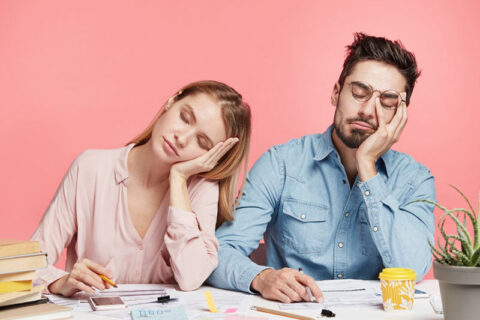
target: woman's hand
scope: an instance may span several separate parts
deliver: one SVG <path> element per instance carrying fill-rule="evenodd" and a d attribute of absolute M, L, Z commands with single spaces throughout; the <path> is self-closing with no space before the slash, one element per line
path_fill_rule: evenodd
<path fill-rule="evenodd" d="M 112 273 L 100 265 L 88 259 L 84 259 L 81 261 L 76 263 L 70 273 L 59 279 L 49 285 L 49 291 L 55 294 L 60 294 L 68 297 L 79 291 L 84 291 L 90 294 L 96 293 L 93 288 L 100 290 L 104 290 L 105 288 L 109 288 L 109 285 L 104 283 L 99 275 L 104 275 L 110 278 L 113 277 Z"/>
<path fill-rule="evenodd" d="M 201 156 L 191 160 L 177 163 L 171 167 L 169 180 L 170 190 L 170 205 L 190 212 L 193 212 L 190 201 L 187 185 L 187 179 L 191 176 L 200 173 L 209 171 L 213 169 L 221 158 L 238 142 L 238 138 L 230 138 L 225 141 L 219 143 L 207 152 Z"/>
<path fill-rule="evenodd" d="M 211 149 L 207 152 L 201 156 L 194 159 L 177 163 L 172 166 L 170 171 L 171 175 L 180 176 L 186 180 L 191 176 L 200 173 L 207 172 L 211 170 L 216 166 L 218 162 L 239 140 L 238 138 L 234 137 L 226 140 L 217 144 Z"/>

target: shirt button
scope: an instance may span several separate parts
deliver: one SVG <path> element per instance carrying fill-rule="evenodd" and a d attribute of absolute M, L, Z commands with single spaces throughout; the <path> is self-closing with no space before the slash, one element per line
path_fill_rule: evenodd
<path fill-rule="evenodd" d="M 343 278 L 343 274 L 340 273 L 336 276 L 339 278 Z"/>
<path fill-rule="evenodd" d="M 357 182 L 356 186 L 359 187 L 360 187 L 360 182 Z"/>
<path fill-rule="evenodd" d="M 367 189 L 364 194 L 367 196 L 371 195 L 370 194 L 370 193 Z"/>
<path fill-rule="evenodd" d="M 374 232 L 377 232 L 378 231 L 378 227 L 374 226 L 373 229 Z"/>
<path fill-rule="evenodd" d="M 302 213 L 301 218 L 303 221 L 306 217 L 306 215 L 304 214 L 303 215 Z"/>
<path fill-rule="evenodd" d="M 345 215 L 345 217 L 349 217 L 350 213 L 348 212 L 346 212 Z"/>
<path fill-rule="evenodd" d="M 339 244 L 338 242 L 338 246 L 341 248 L 343 248 L 344 245 L 341 241 Z"/>

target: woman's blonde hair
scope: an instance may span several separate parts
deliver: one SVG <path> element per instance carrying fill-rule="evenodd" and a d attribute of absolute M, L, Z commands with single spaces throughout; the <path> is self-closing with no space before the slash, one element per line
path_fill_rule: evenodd
<path fill-rule="evenodd" d="M 188 96 L 201 93 L 206 94 L 213 98 L 220 106 L 222 110 L 223 120 L 225 124 L 227 137 L 236 137 L 240 140 L 223 156 L 215 167 L 210 171 L 198 175 L 213 180 L 217 180 L 219 184 L 219 194 L 218 211 L 216 227 L 218 228 L 224 221 L 232 221 L 234 218 L 233 212 L 239 201 L 242 194 L 248 168 L 248 157 L 250 144 L 251 122 L 251 116 L 249 104 L 243 101 L 242 96 L 235 90 L 229 86 L 220 82 L 208 80 L 191 83 L 183 87 L 166 102 L 148 127 L 134 139 L 129 143 L 135 143 L 137 146 L 145 144 L 151 137 L 153 128 L 156 122 L 166 111 L 166 106 L 176 102 Z M 242 167 L 243 162 L 243 170 L 241 180 L 241 185 L 237 198 L 236 193 Z"/>

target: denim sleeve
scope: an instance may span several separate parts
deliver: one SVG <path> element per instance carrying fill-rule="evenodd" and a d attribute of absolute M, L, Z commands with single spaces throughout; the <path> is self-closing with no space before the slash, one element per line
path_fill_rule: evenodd
<path fill-rule="evenodd" d="M 274 147 L 262 155 L 249 172 L 241 201 L 235 212 L 235 220 L 231 222 L 226 222 L 217 230 L 216 235 L 219 241 L 218 266 L 208 279 L 207 282 L 216 287 L 233 290 L 237 290 L 252 293 L 250 286 L 254 278 L 262 271 L 268 267 L 258 265 L 250 260 L 249 255 L 259 244 L 277 206 L 284 183 L 284 166 L 280 160 L 278 152 Z"/>
<path fill-rule="evenodd" d="M 435 228 L 434 223 L 433 206 L 423 202 L 411 203 L 416 200 L 425 199 L 436 201 L 435 192 L 434 178 L 425 167 L 419 167 L 407 183 L 401 200 L 397 199 L 386 184 L 383 177 L 379 174 L 359 185 L 366 206 L 370 229 L 370 233 L 382 258 L 385 267 L 401 267 L 413 269 L 417 275 L 417 281 L 421 280 L 430 268 L 432 261 L 432 254 L 428 242 L 433 242 Z"/>

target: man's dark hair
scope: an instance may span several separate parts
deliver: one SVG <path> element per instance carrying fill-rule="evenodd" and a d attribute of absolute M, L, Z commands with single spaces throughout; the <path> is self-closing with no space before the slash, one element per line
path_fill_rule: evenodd
<path fill-rule="evenodd" d="M 413 91 L 416 80 L 420 76 L 420 72 L 417 67 L 416 60 L 414 54 L 408 51 L 399 40 L 393 42 L 383 37 L 376 37 L 367 35 L 363 33 L 355 33 L 353 43 L 347 47 L 347 56 L 344 62 L 342 71 L 338 81 L 342 89 L 347 76 L 350 75 L 355 65 L 360 61 L 371 60 L 382 62 L 396 67 L 399 71 L 406 79 L 406 104 L 409 105 L 411 95 Z"/>

